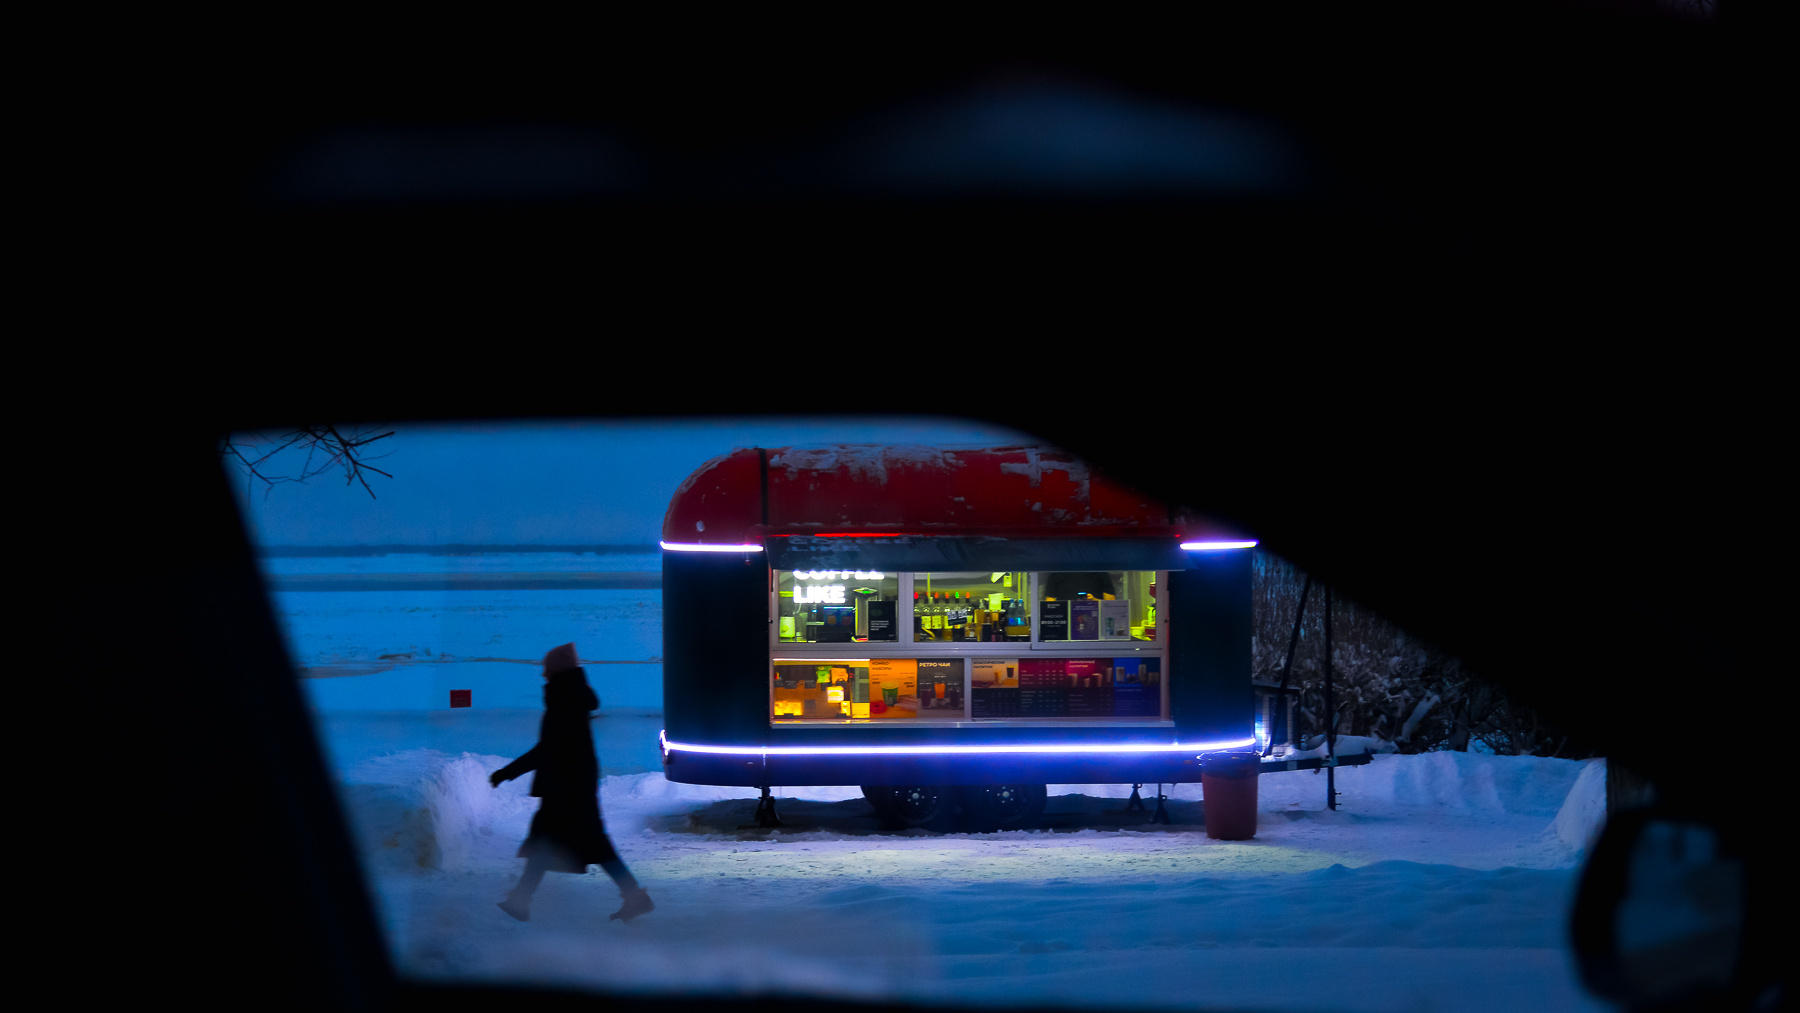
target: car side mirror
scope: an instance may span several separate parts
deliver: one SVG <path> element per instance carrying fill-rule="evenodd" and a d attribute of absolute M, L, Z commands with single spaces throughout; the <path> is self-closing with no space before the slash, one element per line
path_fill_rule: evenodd
<path fill-rule="evenodd" d="M 1679 1009 L 1774 1009 L 1782 1006 L 1784 985 L 1759 956 L 1769 941 L 1755 937 L 1762 902 L 1753 897 L 1752 859 L 1745 846 L 1746 833 L 1709 818 L 1652 809 L 1637 809 L 1612 813 L 1583 870 L 1572 917 L 1573 946 L 1580 971 L 1589 989 L 1632 1010 Z"/>

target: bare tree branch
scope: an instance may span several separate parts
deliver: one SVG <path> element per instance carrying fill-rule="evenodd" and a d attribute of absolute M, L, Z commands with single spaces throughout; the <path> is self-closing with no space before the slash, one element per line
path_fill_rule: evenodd
<path fill-rule="evenodd" d="M 301 427 L 275 437 L 268 443 L 234 434 L 223 437 L 220 444 L 221 457 L 234 460 L 251 477 L 263 482 L 267 491 L 282 483 L 307 481 L 335 468 L 344 470 L 347 485 L 360 483 L 372 498 L 377 498 L 364 473 L 372 472 L 391 479 L 392 474 L 368 463 L 385 455 L 369 455 L 367 449 L 371 444 L 395 435 L 393 431 L 375 432 L 379 427 L 361 429 L 346 435 L 335 426 L 327 424 Z M 307 455 L 295 474 L 271 474 L 271 462 L 280 454 L 303 446 Z"/>

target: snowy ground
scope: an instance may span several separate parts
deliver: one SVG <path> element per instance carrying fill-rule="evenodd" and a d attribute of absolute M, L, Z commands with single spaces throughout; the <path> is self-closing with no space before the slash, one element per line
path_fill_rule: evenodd
<path fill-rule="evenodd" d="M 1580 989 L 1568 961 L 1564 927 L 1579 853 L 1603 811 L 1603 781 L 1598 763 L 1444 753 L 1377 757 L 1370 766 L 1340 770 L 1341 811 L 1324 810 L 1324 776 L 1298 771 L 1262 777 L 1258 836 L 1247 843 L 1207 839 L 1199 785 L 1171 789 L 1173 826 L 1155 826 L 1122 809 L 1130 786 L 1054 786 L 1044 829 L 984 835 L 882 832 L 855 788 L 780 789 L 783 829 L 752 829 L 753 791 L 670 784 L 657 771 L 606 776 L 602 802 L 616 844 L 659 908 L 630 927 L 606 920 L 619 899 L 604 875 L 550 876 L 526 925 L 495 908 L 522 863 L 512 856 L 535 807 L 522 780 L 491 789 L 485 775 L 530 745 L 534 729 L 523 711 L 445 715 L 399 714 L 325 722 L 392 948 L 404 972 L 429 979 L 509 981 L 660 992 L 786 993 L 943 1003 L 1302 1010 L 1599 1009 Z M 609 740 L 655 736 L 654 717 L 628 714 L 599 721 L 602 754 L 629 758 L 642 746 Z M 455 733 L 507 751 L 453 753 L 416 744 Z M 391 752 L 380 744 L 409 721 L 416 733 Z"/>
<path fill-rule="evenodd" d="M 1236 844 L 1206 838 L 1199 786 L 1171 788 L 1174 826 L 1153 826 L 1123 809 L 1129 785 L 1054 785 L 1044 829 L 984 835 L 882 832 L 855 788 L 778 789 L 784 829 L 751 829 L 752 791 L 671 785 L 659 773 L 661 602 L 656 590 L 414 592 L 281 590 L 272 596 L 350 813 L 393 953 L 404 973 L 435 980 L 520 982 L 648 992 L 782 994 L 964 1004 L 1329 1011 L 1595 1009 L 1570 968 L 1564 927 L 1581 851 L 1602 818 L 1604 778 L 1600 763 L 1468 754 L 1387 755 L 1338 773 L 1342 810 L 1324 811 L 1325 776 L 1294 771 L 1262 777 L 1258 836 Z M 534 743 L 541 686 L 535 662 L 552 645 L 574 639 L 607 709 L 595 725 L 607 820 L 620 851 L 659 906 L 630 927 L 606 920 L 619 899 L 605 876 L 550 876 L 524 925 L 494 907 L 523 864 L 513 856 L 535 806 L 524 780 L 491 789 L 485 775 Z M 620 556 L 545 561 L 403 555 L 378 560 L 269 560 L 270 574 L 644 568 L 644 561 Z M 448 689 L 473 689 L 474 708 L 447 710 Z"/>

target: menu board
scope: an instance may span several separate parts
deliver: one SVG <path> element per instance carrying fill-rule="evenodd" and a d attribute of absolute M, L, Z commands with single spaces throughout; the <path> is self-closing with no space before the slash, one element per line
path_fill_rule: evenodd
<path fill-rule="evenodd" d="M 952 719 L 962 717 L 964 705 L 963 694 L 962 660 L 920 660 L 916 662 L 917 680 L 917 716 Z"/>
<path fill-rule="evenodd" d="M 1003 688 L 1017 688 L 1019 684 L 1020 659 L 1015 658 L 991 660 L 977 660 L 973 662 L 971 680 L 973 686 L 978 687 Z"/>
<path fill-rule="evenodd" d="M 1022 688 L 1018 691 L 1019 707 L 1019 715 L 1023 717 L 1067 717 L 1067 710 L 1069 690 L 1065 688 Z"/>
<path fill-rule="evenodd" d="M 911 659 L 872 659 L 869 663 L 869 717 L 877 719 L 909 719 L 919 717 L 919 670 L 921 663 Z"/>
<path fill-rule="evenodd" d="M 1040 601 L 1039 641 L 1057 641 L 1069 639 L 1069 607 L 1071 603 L 1066 601 Z"/>
<path fill-rule="evenodd" d="M 1019 661 L 1019 687 L 1024 688 L 1065 688 L 1069 685 L 1066 675 L 1066 660 L 1059 658 L 1026 658 Z"/>
<path fill-rule="evenodd" d="M 773 667 L 773 719 L 778 722 L 798 720 L 877 721 L 925 719 L 957 720 L 965 715 L 982 719 L 1160 717 L 1162 712 L 1161 661 L 1156 658 L 1014 658 L 972 659 L 966 713 L 964 697 L 964 659 L 777 660 Z"/>
<path fill-rule="evenodd" d="M 1020 658 L 973 660 L 971 674 L 971 717 L 982 718 L 1015 717 L 1019 715 L 1019 676 Z"/>
<path fill-rule="evenodd" d="M 1160 658 L 1120 658 L 1113 661 L 1113 711 L 1116 716 L 1161 716 Z"/>
<path fill-rule="evenodd" d="M 1069 687 L 1075 689 L 1110 689 L 1113 682 L 1112 669 L 1115 659 L 1072 659 L 1063 660 L 1063 665 Z"/>
<path fill-rule="evenodd" d="M 1068 681 L 1065 658 L 1027 658 L 1021 660 L 1019 672 L 1019 703 L 1020 715 L 1026 717 L 1061 717 L 1066 715 L 1067 705 Z"/>
<path fill-rule="evenodd" d="M 1033 658 L 975 661 L 970 715 L 980 718 L 1058 718 L 1161 717 L 1160 659 L 1110 658 Z"/>
<path fill-rule="evenodd" d="M 1000 718 L 1020 716 L 1020 695 L 1022 691 L 1016 687 L 1006 688 L 987 686 L 973 686 L 971 690 L 971 716 L 977 718 Z"/>

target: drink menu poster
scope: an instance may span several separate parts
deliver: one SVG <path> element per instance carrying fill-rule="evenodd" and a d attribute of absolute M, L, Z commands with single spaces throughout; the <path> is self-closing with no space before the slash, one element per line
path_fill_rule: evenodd
<path fill-rule="evenodd" d="M 911 659 L 872 659 L 869 663 L 869 717 L 878 719 L 917 718 L 919 709 L 919 662 Z"/>
<path fill-rule="evenodd" d="M 977 686 L 971 688 L 971 715 L 976 718 L 1000 718 L 1021 716 L 1019 701 L 1022 690 L 1015 688 L 1001 688 Z"/>
<path fill-rule="evenodd" d="M 992 660 L 975 660 L 972 665 L 971 681 L 974 687 L 1016 688 L 1020 685 L 1019 676 L 1021 663 L 1018 658 Z"/>
<path fill-rule="evenodd" d="M 1103 688 L 1071 689 L 1062 691 L 1066 697 L 1065 706 L 1067 717 L 1115 717 L 1113 689 Z"/>
<path fill-rule="evenodd" d="M 1131 640 L 1130 627 L 1130 600 L 1099 601 L 1099 640 Z"/>
<path fill-rule="evenodd" d="M 1087 689 L 1110 688 L 1114 680 L 1112 674 L 1115 659 L 1067 659 L 1062 662 L 1066 676 L 1066 683 L 1070 688 Z"/>
<path fill-rule="evenodd" d="M 1096 600 L 1076 599 L 1067 603 L 1069 608 L 1069 640 L 1099 640 L 1099 621 L 1101 602 Z"/>
<path fill-rule="evenodd" d="M 1069 689 L 1060 688 L 1022 688 L 1018 691 L 1019 715 L 1023 717 L 1067 717 Z"/>
<path fill-rule="evenodd" d="M 1066 663 L 1064 659 L 1038 659 L 1029 658 L 1020 660 L 1019 675 L 1019 687 L 1024 688 L 1067 688 L 1069 684 L 1066 673 Z"/>
<path fill-rule="evenodd" d="M 963 710 L 963 691 L 962 662 L 958 660 L 920 660 L 916 661 L 919 717 L 961 718 Z"/>
<path fill-rule="evenodd" d="M 1113 717 L 1113 675 L 1115 659 L 1103 659 L 1067 659 L 1064 663 L 1068 685 L 1066 711 L 1068 717 Z"/>
<path fill-rule="evenodd" d="M 897 640 L 897 631 L 895 623 L 896 601 L 872 601 L 866 603 L 867 627 L 867 639 L 872 642 L 890 642 Z"/>
<path fill-rule="evenodd" d="M 1115 716 L 1161 716 L 1160 659 L 1148 658 L 1114 658 L 1113 708 Z"/>

